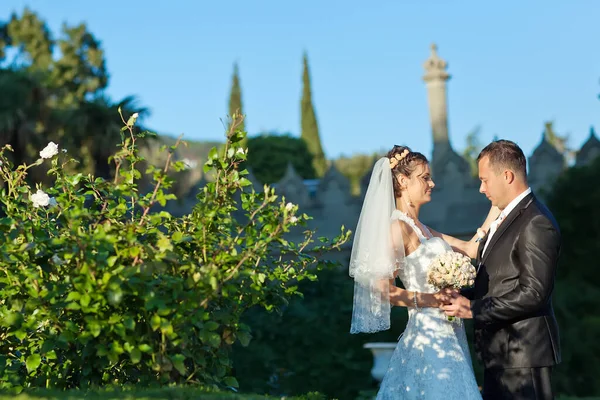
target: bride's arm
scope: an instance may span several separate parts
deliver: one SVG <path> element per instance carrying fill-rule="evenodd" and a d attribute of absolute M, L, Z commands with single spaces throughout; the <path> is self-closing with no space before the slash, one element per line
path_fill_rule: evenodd
<path fill-rule="evenodd" d="M 441 233 L 429 228 L 433 236 L 440 237 L 448 243 L 456 251 L 464 254 L 472 258 L 476 258 L 476 254 L 478 246 L 477 240 L 478 236 L 477 232 L 469 241 L 465 241 L 446 234 Z M 500 210 L 496 207 L 492 206 L 485 220 L 480 229 L 484 232 L 488 231 L 491 224 L 498 216 L 500 214 Z"/>
<path fill-rule="evenodd" d="M 438 308 L 442 305 L 450 302 L 452 289 L 445 289 L 435 293 L 424 293 L 411 291 L 395 286 L 395 280 L 390 280 L 389 289 L 389 293 L 390 303 L 394 306 L 418 308 Z M 416 305 L 415 302 L 415 296 L 416 298 Z"/>

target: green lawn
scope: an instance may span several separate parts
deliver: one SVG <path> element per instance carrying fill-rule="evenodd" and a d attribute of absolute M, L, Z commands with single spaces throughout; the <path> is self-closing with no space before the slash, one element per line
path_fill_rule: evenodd
<path fill-rule="evenodd" d="M 215 400 L 273 400 L 277 398 L 265 396 L 246 394 L 241 394 L 217 392 L 208 392 L 202 389 L 188 388 L 161 388 L 163 389 L 127 390 L 101 390 L 84 392 L 75 390 L 69 391 L 39 390 L 22 393 L 18 395 L 6 393 L 0 393 L 0 400 L 76 400 L 80 399 L 99 400 L 188 400 L 196 399 Z M 324 396 L 317 394 L 309 394 L 299 397 L 286 397 L 285 400 L 327 400 Z M 600 400 L 600 397 L 588 397 L 584 398 L 566 397 L 560 397 L 556 400 Z"/>
<path fill-rule="evenodd" d="M 16 395 L 12 393 L 4 392 L 0 392 L 0 400 L 77 400 L 81 399 L 96 400 L 190 400 L 194 399 L 217 400 L 274 400 L 280 398 L 249 394 L 237 394 L 230 392 L 219 392 L 207 391 L 206 389 L 187 387 L 173 387 L 171 388 L 147 389 L 132 390 L 106 389 L 83 391 L 73 390 L 69 391 L 49 390 L 33 390 Z M 309 393 L 305 395 L 297 397 L 284 397 L 281 399 L 290 400 L 328 400 L 325 396 L 315 393 Z M 583 398 L 569 397 L 558 397 L 557 400 L 600 400 L 600 397 L 587 397 Z"/>
<path fill-rule="evenodd" d="M 69 391 L 47 390 L 35 390 L 24 392 L 18 395 L 12 393 L 0 392 L 0 400 L 74 400 L 78 399 L 101 400 L 188 400 L 196 399 L 217 400 L 273 400 L 277 398 L 265 396 L 248 394 L 239 394 L 223 392 L 208 392 L 204 389 L 176 387 L 178 388 L 147 389 L 139 390 L 103 390 L 81 391 L 73 390 Z M 327 400 L 324 396 L 317 394 L 309 394 L 299 397 L 286 397 L 286 400 Z"/>

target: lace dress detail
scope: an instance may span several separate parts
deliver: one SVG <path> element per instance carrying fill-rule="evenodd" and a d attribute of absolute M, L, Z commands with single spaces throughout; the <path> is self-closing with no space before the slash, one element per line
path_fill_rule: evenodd
<path fill-rule="evenodd" d="M 467 400 L 480 400 L 481 396 L 474 375 L 463 322 L 459 320 L 450 323 L 441 309 L 425 308 L 419 310 L 408 308 L 409 319 L 405 330 L 401 337 L 391 358 L 389 366 L 377 396 L 377 400 L 398 399 Z M 419 247 L 405 258 L 402 268 L 398 274 L 406 290 L 428 293 L 435 293 L 436 289 L 427 283 L 427 271 L 432 260 L 439 255 L 452 249 L 443 239 L 436 237 L 427 239 L 411 217 L 397 209 L 392 215 L 392 219 L 398 219 L 408 224 L 417 234 L 421 243 Z M 430 232 L 425 228 L 430 237 Z"/>

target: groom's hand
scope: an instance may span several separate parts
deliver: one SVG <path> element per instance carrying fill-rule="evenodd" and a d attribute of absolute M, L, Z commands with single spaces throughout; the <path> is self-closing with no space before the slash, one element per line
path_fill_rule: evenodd
<path fill-rule="evenodd" d="M 440 307 L 448 316 L 452 316 L 464 319 L 471 319 L 472 317 L 471 307 L 470 300 L 463 296 L 459 295 L 454 297 L 450 300 L 450 304 L 444 305 Z"/>
<path fill-rule="evenodd" d="M 439 292 L 433 294 L 433 296 L 439 307 L 446 304 L 450 304 L 451 301 L 453 297 L 459 295 L 459 291 L 455 289 L 451 288 L 445 288 L 438 291 Z"/>

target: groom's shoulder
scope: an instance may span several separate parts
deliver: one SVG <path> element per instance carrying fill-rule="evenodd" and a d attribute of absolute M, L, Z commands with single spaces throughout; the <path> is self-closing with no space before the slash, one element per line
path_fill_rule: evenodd
<path fill-rule="evenodd" d="M 531 204 L 527 208 L 526 212 L 529 220 L 538 224 L 546 225 L 550 225 L 560 234 L 559 226 L 555 218 L 552 213 L 547 206 L 543 203 L 535 196 L 533 196 Z"/>

